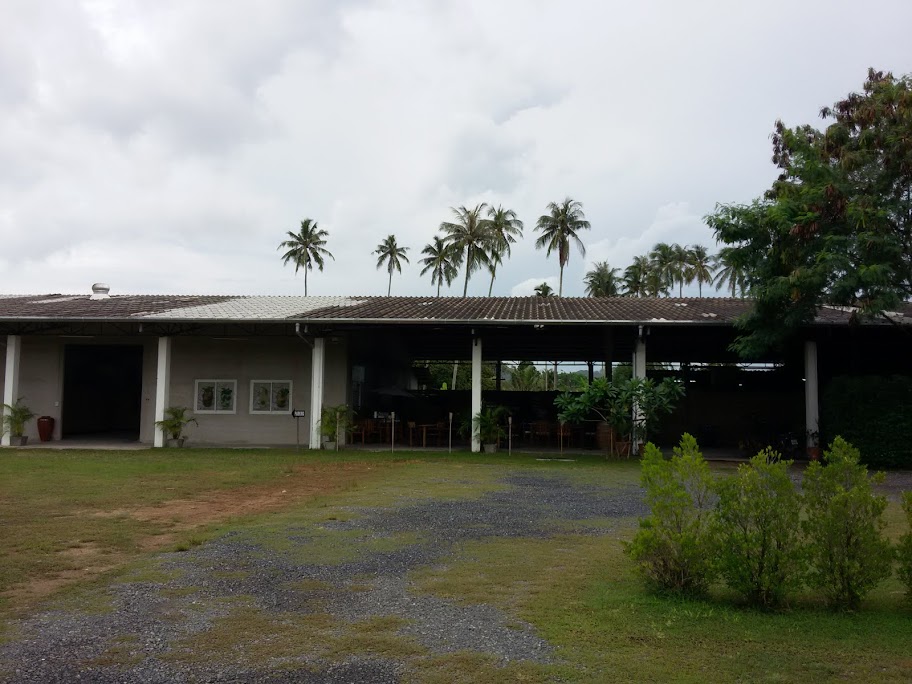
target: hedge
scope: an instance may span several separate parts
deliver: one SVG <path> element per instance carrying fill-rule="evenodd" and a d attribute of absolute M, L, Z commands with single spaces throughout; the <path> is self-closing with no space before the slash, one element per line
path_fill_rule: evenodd
<path fill-rule="evenodd" d="M 822 396 L 821 409 L 821 444 L 826 443 L 835 435 L 841 435 L 860 450 L 862 462 L 875 467 L 900 468 L 912 468 L 912 378 L 904 376 L 841 376 L 833 379 L 827 386 Z"/>

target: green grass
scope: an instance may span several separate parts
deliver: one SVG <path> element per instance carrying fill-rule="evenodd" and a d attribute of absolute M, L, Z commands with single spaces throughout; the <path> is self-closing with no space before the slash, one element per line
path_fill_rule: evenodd
<path fill-rule="evenodd" d="M 490 604 L 504 610 L 508 623 L 528 623 L 555 647 L 555 664 L 503 663 L 485 653 L 433 654 L 403 633 L 404 621 L 392 615 L 349 624 L 329 617 L 320 605 L 337 591 L 369 591 L 371 577 L 341 588 L 314 579 L 290 583 L 284 589 L 299 592 L 312 613 L 266 613 L 245 596 L 216 597 L 200 603 L 194 586 L 165 591 L 165 619 L 182 620 L 188 611 L 220 607 L 212 628 L 175 643 L 167 657 L 179 662 L 204 663 L 214 659 L 267 669 L 322 667 L 355 654 L 388 658 L 406 663 L 405 680 L 416 682 L 665 682 L 737 681 L 742 682 L 899 682 L 912 680 L 912 611 L 895 579 L 880 586 L 856 614 L 829 613 L 812 593 L 796 598 L 787 612 L 765 613 L 742 608 L 734 597 L 719 589 L 707 600 L 682 601 L 657 597 L 644 591 L 622 549 L 636 528 L 634 519 L 554 520 L 554 538 L 490 539 L 463 544 L 437 565 L 412 571 L 413 590 L 467 605 Z M 368 553 L 394 550 L 424 541 L 419 531 L 374 538 L 357 527 L 362 508 L 397 507 L 423 501 L 468 500 L 502 488 L 502 476 L 522 469 L 561 474 L 580 484 L 610 489 L 637 483 L 638 464 L 584 457 L 573 463 L 540 462 L 527 455 L 304 453 L 285 451 L 184 450 L 116 453 L 4 452 L 0 461 L 0 518 L 5 553 L 0 554 L 0 588 L 77 567 L 83 557 L 67 549 L 90 546 L 117 569 L 59 593 L 52 606 L 95 614 L 112 609 L 106 586 L 114 582 L 162 583 L 179 578 L 143 549 L 141 540 L 170 531 L 168 523 L 134 520 L 129 511 L 178 499 L 201 499 L 213 492 L 283 484 L 328 473 L 325 490 L 266 512 L 211 523 L 185 533 L 168 549 L 189 548 L 230 530 L 269 554 L 280 553 L 304 563 L 341 563 Z M 134 636 L 122 635 L 91 665 L 128 666 L 138 662 Z M 906 526 L 895 502 L 886 514 L 889 536 L 896 538 Z M 244 581 L 249 575 L 243 565 L 218 573 L 218 579 Z M 605 534 L 574 534 L 581 529 Z M 724 476 L 732 468 L 714 468 Z"/>

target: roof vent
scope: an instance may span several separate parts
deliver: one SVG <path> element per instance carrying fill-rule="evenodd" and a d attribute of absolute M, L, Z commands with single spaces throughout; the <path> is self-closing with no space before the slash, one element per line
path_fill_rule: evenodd
<path fill-rule="evenodd" d="M 109 293 L 110 289 L 109 285 L 102 283 L 94 283 L 92 286 L 92 294 L 90 298 L 92 300 L 98 300 L 109 299 L 110 297 Z"/>

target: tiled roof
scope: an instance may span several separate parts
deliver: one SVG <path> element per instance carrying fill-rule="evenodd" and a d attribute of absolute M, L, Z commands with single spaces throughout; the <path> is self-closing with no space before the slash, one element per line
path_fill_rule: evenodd
<path fill-rule="evenodd" d="M 468 297 L 364 297 L 120 295 L 94 301 L 87 295 L 0 295 L 0 321 L 35 320 L 68 321 L 87 320 L 230 321 L 278 321 L 427 323 L 432 322 L 506 323 L 519 322 L 575 323 L 712 324 L 728 325 L 750 308 L 750 300 L 723 298 L 682 298 Z M 849 309 L 823 308 L 816 319 L 819 324 L 847 324 L 852 316 Z M 897 319 L 912 322 L 912 306 L 907 305 Z"/>

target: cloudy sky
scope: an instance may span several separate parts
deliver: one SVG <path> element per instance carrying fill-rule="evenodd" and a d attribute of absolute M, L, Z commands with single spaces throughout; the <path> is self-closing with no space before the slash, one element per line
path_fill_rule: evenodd
<path fill-rule="evenodd" d="M 588 255 L 573 253 L 565 275 L 565 294 L 582 294 L 582 274 L 597 259 L 622 267 L 657 241 L 716 245 L 701 218 L 719 202 L 749 202 L 773 180 L 769 134 L 777 117 L 789 124 L 816 123 L 818 109 L 861 87 L 868 67 L 912 73 L 908 36 L 912 7 L 908 1 L 616 2 L 573 0 L 0 0 L 0 293 L 87 292 L 92 281 L 107 281 L 115 293 L 303 294 L 303 277 L 280 263 L 276 245 L 307 216 L 329 231 L 334 261 L 310 279 L 310 294 L 386 294 L 386 272 L 377 271 L 371 251 L 390 232 L 411 249 L 412 264 L 393 280 L 393 294 L 432 293 L 429 278 L 419 278 L 417 260 L 452 206 L 489 202 L 513 208 L 526 223 L 526 237 L 497 276 L 494 294 L 526 294 L 543 279 L 557 284 L 557 261 L 534 249 L 534 224 L 548 202 L 570 196 L 582 202 L 593 229 L 584 235 Z M 470 294 L 487 294 L 488 278 L 481 272 L 470 281 Z"/>

